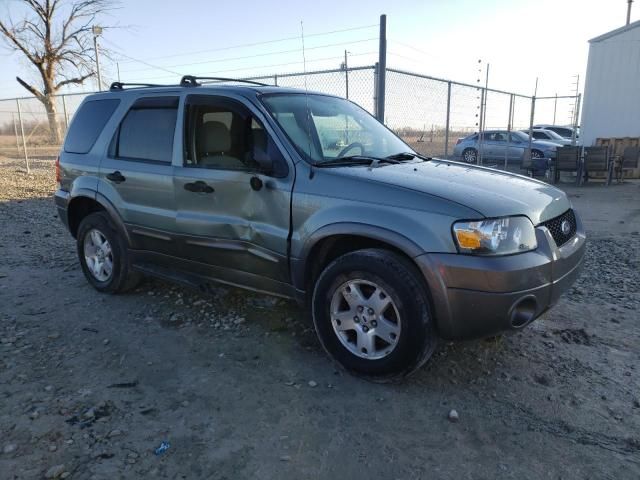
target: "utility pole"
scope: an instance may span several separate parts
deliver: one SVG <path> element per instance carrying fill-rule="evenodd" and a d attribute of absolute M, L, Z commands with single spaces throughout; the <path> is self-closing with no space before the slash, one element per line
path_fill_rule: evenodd
<path fill-rule="evenodd" d="M 385 115 L 385 94 L 386 72 L 386 49 L 387 45 L 386 34 L 386 15 L 384 14 L 380 16 L 379 51 L 379 56 L 377 74 L 377 94 L 376 99 L 377 101 L 376 116 L 380 122 L 384 123 Z"/>
<path fill-rule="evenodd" d="M 98 91 L 102 91 L 102 83 L 100 67 L 99 58 L 99 51 L 98 46 L 97 37 L 102 34 L 102 27 L 95 25 L 92 28 L 93 37 L 94 41 L 94 45 L 96 65 L 96 70 L 98 87 Z"/>
<path fill-rule="evenodd" d="M 627 14 L 626 21 L 626 25 L 630 25 L 631 11 L 633 0 L 628 0 Z"/>
<path fill-rule="evenodd" d="M 538 83 L 538 78 L 536 77 L 534 92 L 531 101 L 530 123 L 529 128 L 528 148 L 527 152 L 528 160 L 531 161 L 532 157 L 531 158 L 532 150 L 532 142 L 533 128 L 535 113 L 535 107 L 537 91 Z"/>

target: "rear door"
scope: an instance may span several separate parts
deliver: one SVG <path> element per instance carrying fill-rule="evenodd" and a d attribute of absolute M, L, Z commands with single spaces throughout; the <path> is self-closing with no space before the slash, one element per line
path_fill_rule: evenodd
<path fill-rule="evenodd" d="M 177 206 L 177 226 L 182 237 L 181 256 L 208 268 L 213 276 L 224 281 L 241 284 L 257 289 L 276 292 L 290 282 L 287 253 L 290 222 L 290 206 L 293 174 L 257 111 L 236 100 L 227 97 L 204 95 L 188 95 L 184 105 L 183 162 L 175 167 L 174 183 Z M 263 150 L 275 163 L 275 171 L 269 174 L 262 172 L 254 159 L 254 149 Z"/>
<path fill-rule="evenodd" d="M 131 106 L 121 121 L 112 139 L 108 154 L 100 164 L 100 183 L 98 191 L 109 199 L 121 214 L 132 240 L 134 249 L 146 250 L 173 255 L 177 254 L 177 245 L 175 241 L 176 215 L 174 194 L 172 158 L 179 96 L 148 96 L 137 99 Z"/>

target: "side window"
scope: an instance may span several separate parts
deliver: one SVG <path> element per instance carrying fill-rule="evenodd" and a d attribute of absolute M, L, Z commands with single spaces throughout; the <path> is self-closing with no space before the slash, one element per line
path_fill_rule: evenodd
<path fill-rule="evenodd" d="M 90 151 L 105 125 L 112 115 L 121 101 L 118 99 L 106 99 L 104 100 L 93 100 L 84 102 L 74 117 L 65 140 L 64 148 L 65 152 L 83 154 Z"/>
<path fill-rule="evenodd" d="M 254 171 L 259 167 L 254 160 L 254 148 L 259 148 L 266 153 L 268 137 L 261 123 L 251 116 L 249 112 L 229 102 L 208 102 L 189 104 L 185 118 L 185 166 L 229 170 Z"/>
<path fill-rule="evenodd" d="M 171 163 L 173 148 L 173 142 L 177 115 L 178 97 L 151 97 L 139 99 L 128 111 L 121 123 L 112 144 L 111 153 L 113 157 L 127 159 Z"/>
<path fill-rule="evenodd" d="M 546 134 L 543 132 L 533 132 L 532 137 L 535 139 L 543 139 L 543 140 L 548 138 Z"/>

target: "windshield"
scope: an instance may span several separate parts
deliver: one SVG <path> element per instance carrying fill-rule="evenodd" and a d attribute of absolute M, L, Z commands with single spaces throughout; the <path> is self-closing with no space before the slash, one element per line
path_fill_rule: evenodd
<path fill-rule="evenodd" d="M 514 137 L 522 142 L 528 142 L 529 140 L 529 135 L 522 132 L 515 132 L 515 131 L 511 133 L 513 137 Z"/>
<path fill-rule="evenodd" d="M 318 164 L 338 158 L 353 156 L 368 156 L 378 158 L 383 158 L 405 152 L 415 153 L 411 148 L 363 109 L 345 99 L 315 94 L 271 94 L 262 96 L 262 100 L 271 115 L 282 128 L 301 155 L 311 163 Z"/>
<path fill-rule="evenodd" d="M 564 137 L 563 137 L 557 133 L 551 130 L 548 130 L 547 132 L 549 136 L 553 139 L 558 140 L 565 140 Z"/>

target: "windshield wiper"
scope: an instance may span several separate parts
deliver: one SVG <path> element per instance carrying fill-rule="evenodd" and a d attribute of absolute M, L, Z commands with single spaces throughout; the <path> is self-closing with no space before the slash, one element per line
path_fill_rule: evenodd
<path fill-rule="evenodd" d="M 394 154 L 387 157 L 385 158 L 387 159 L 398 160 L 398 161 L 407 160 L 411 160 L 414 158 L 418 158 L 424 161 L 429 161 L 433 159 L 430 157 L 423 156 L 419 154 L 411 152 L 399 152 L 401 153 Z"/>
<path fill-rule="evenodd" d="M 395 164 L 400 163 L 399 160 L 392 158 L 381 158 L 364 155 L 351 155 L 353 156 L 348 156 L 333 158 L 333 159 L 315 163 L 314 166 L 318 167 L 339 166 L 368 165 L 372 165 L 375 163 L 384 163 Z"/>

